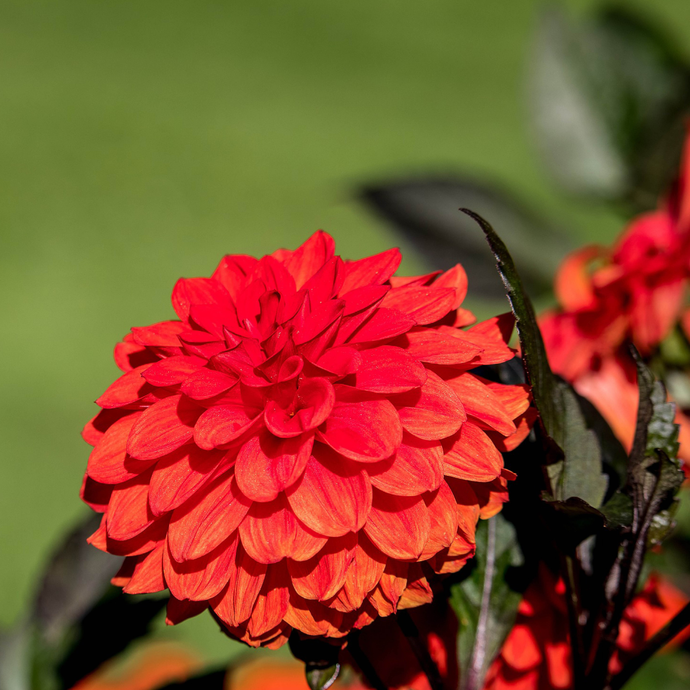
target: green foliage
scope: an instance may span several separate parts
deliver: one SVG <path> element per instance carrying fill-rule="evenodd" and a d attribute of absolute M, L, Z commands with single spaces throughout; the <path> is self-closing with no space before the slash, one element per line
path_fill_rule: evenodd
<path fill-rule="evenodd" d="M 507 574 L 510 569 L 522 564 L 522 556 L 516 540 L 515 528 L 500 514 L 487 521 L 480 521 L 476 532 L 477 555 L 474 561 L 474 568 L 467 578 L 451 587 L 450 602 L 459 620 L 458 645 L 458 659 L 462 675 L 461 686 L 464 690 L 473 690 L 483 687 L 483 680 L 490 665 L 513 624 L 522 595 L 510 587 Z"/>

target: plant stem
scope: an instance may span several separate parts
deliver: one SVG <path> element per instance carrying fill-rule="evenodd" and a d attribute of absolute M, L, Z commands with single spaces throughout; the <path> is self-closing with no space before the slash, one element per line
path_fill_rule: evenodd
<path fill-rule="evenodd" d="M 613 677 L 608 690 L 619 690 L 654 654 L 690 625 L 690 602 L 684 608 L 650 639 L 642 650 L 626 663 L 620 673 Z"/>
<path fill-rule="evenodd" d="M 404 610 L 400 610 L 397 614 L 397 619 L 401 630 L 407 639 L 420 665 L 428 680 L 431 690 L 443 690 L 443 682 L 438 667 L 431 657 L 426 646 L 420 638 L 417 628 L 408 611 Z"/>
<path fill-rule="evenodd" d="M 566 600 L 568 611 L 569 626 L 574 686 L 577 690 L 584 687 L 584 666 L 586 662 L 582 638 L 582 633 L 580 623 L 580 604 L 574 570 L 574 559 L 569 556 L 561 556 L 561 570 L 566 588 Z"/>

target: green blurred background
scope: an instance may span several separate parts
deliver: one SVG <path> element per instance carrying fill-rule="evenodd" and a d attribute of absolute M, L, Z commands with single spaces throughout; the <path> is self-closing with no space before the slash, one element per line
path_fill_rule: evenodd
<path fill-rule="evenodd" d="M 570 203 L 558 194 L 536 162 L 525 124 L 524 65 L 540 4 L 537 0 L 416 0 L 168 1 L 164 2 L 0 0 L 0 260 L 2 357 L 0 361 L 2 458 L 0 462 L 0 626 L 14 622 L 27 602 L 42 564 L 58 536 L 85 511 L 77 496 L 89 449 L 79 438 L 80 427 L 96 412 L 92 402 L 119 373 L 111 359 L 112 346 L 131 328 L 172 317 L 169 293 L 178 276 L 208 275 L 224 253 L 266 254 L 279 246 L 294 247 L 319 227 L 333 234 L 343 255 L 354 258 L 387 248 L 398 240 L 356 202 L 353 191 L 359 182 L 410 172 L 460 170 L 499 180 L 580 234 L 578 240 L 610 240 L 620 229 L 620 219 L 609 211 Z M 685 0 L 634 2 L 674 30 L 684 46 L 690 47 L 690 2 Z M 191 640 L 209 657 L 220 658 L 228 648 L 211 619 L 203 617 L 165 634 Z M 598 4 L 593 0 L 564 2 L 577 15 Z M 412 272 L 421 266 L 408 254 L 402 269 Z"/>

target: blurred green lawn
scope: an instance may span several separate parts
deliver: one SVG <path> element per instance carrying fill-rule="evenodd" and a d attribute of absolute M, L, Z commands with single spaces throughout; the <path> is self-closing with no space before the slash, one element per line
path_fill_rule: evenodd
<path fill-rule="evenodd" d="M 132 327 L 172 317 L 168 294 L 178 276 L 208 275 L 224 252 L 262 254 L 281 246 L 295 246 L 319 227 L 333 233 L 343 255 L 353 258 L 385 249 L 396 240 L 357 205 L 351 192 L 356 182 L 412 171 L 460 169 L 499 179 L 588 239 L 609 240 L 619 229 L 619 219 L 604 210 L 585 210 L 560 198 L 535 163 L 524 122 L 522 72 L 539 2 L 535 0 L 409 0 L 177 1 L 157 2 L 0 0 L 0 254 L 2 379 L 0 487 L 0 626 L 13 622 L 24 607 L 52 543 L 84 510 L 77 495 L 88 452 L 78 433 L 95 409 L 92 403 L 118 373 L 111 356 L 112 346 Z M 228 647 L 207 617 L 183 626 L 175 634 L 194 639 L 207 655 L 218 658 Z M 653 12 L 690 44 L 690 1 L 656 0 Z M 566 2 L 577 13 L 596 4 L 589 0 Z M 402 268 L 412 272 L 420 266 L 409 256 Z"/>

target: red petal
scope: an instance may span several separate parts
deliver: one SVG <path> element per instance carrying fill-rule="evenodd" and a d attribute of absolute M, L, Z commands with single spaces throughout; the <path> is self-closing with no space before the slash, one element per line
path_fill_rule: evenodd
<path fill-rule="evenodd" d="M 243 404 L 237 405 L 224 405 L 208 409 L 200 416 L 193 431 L 194 441 L 199 447 L 208 450 L 227 444 L 237 439 L 258 424 L 261 418 L 258 416 L 252 419 L 249 415 L 247 409 Z"/>
<path fill-rule="evenodd" d="M 379 393 L 399 393 L 422 386 L 427 378 L 427 372 L 423 365 L 398 347 L 382 346 L 370 350 L 366 350 L 360 353 L 361 362 L 356 374 L 356 387 L 361 390 Z"/>
<path fill-rule="evenodd" d="M 458 517 L 456 500 L 448 484 L 444 481 L 436 492 L 425 499 L 428 509 L 430 521 L 430 530 L 428 539 L 420 556 L 420 560 L 427 560 L 451 545 L 456 535 L 458 526 Z"/>
<path fill-rule="evenodd" d="M 229 584 L 213 605 L 214 611 L 226 625 L 236 627 L 248 619 L 251 614 L 265 578 L 267 565 L 258 563 L 249 557 L 240 543 L 237 549 L 234 569 L 230 568 Z"/>
<path fill-rule="evenodd" d="M 82 431 L 82 437 L 89 445 L 94 446 L 101 440 L 105 433 L 114 422 L 128 415 L 137 414 L 130 410 L 114 409 L 112 410 L 102 410 L 86 424 Z"/>
<path fill-rule="evenodd" d="M 165 542 L 161 542 L 155 549 L 142 558 L 136 565 L 130 581 L 124 586 L 124 593 L 133 594 L 155 593 L 166 589 L 166 584 L 163 575 L 163 555 L 165 548 Z"/>
<path fill-rule="evenodd" d="M 393 397 L 392 401 L 396 407 L 403 427 L 409 432 L 422 439 L 429 440 L 436 440 L 448 437 L 457 431 L 466 419 L 465 409 L 458 397 L 450 386 L 434 372 L 428 371 L 428 377 L 425 383 L 421 388 Z"/>
<path fill-rule="evenodd" d="M 131 539 L 117 540 L 106 535 L 106 527 L 107 517 L 105 516 L 100 530 L 90 537 L 87 541 L 102 550 L 115 555 L 124 556 L 135 556 L 148 553 L 152 550 L 164 539 L 169 522 L 168 516 L 157 519 L 139 534 Z"/>
<path fill-rule="evenodd" d="M 340 377 L 355 373 L 361 365 L 362 361 L 361 354 L 356 349 L 345 346 L 330 348 L 320 357 L 316 363 L 318 367 L 327 371 L 335 374 Z"/>
<path fill-rule="evenodd" d="M 391 288 L 387 285 L 367 285 L 353 290 L 341 296 L 345 304 L 344 316 L 348 316 L 367 309 L 380 302 Z"/>
<path fill-rule="evenodd" d="M 407 353 L 416 359 L 426 363 L 447 366 L 457 366 L 469 363 L 481 354 L 482 348 L 465 340 L 454 337 L 442 331 L 429 328 L 411 330 L 402 338 L 395 343 L 405 349 Z"/>
<path fill-rule="evenodd" d="M 505 435 L 509 435 L 515 432 L 516 428 L 509 415 L 502 400 L 478 377 L 470 373 L 465 373 L 445 381 L 453 389 L 462 403 L 467 414 L 475 417 L 493 429 Z"/>
<path fill-rule="evenodd" d="M 240 326 L 235 308 L 231 305 L 220 306 L 215 304 L 199 304 L 190 306 L 189 320 L 211 335 L 218 341 L 224 341 L 225 332 L 228 330 L 234 333 L 240 333 L 245 330 Z"/>
<path fill-rule="evenodd" d="M 488 381 L 480 377 L 476 377 L 483 383 L 501 400 L 508 416 L 512 419 L 515 419 L 526 412 L 529 407 L 530 401 L 530 390 L 528 385 L 507 385 Z"/>
<path fill-rule="evenodd" d="M 222 591 L 228 582 L 234 563 L 238 541 L 236 533 L 213 551 L 200 559 L 178 563 L 171 557 L 169 548 L 164 549 L 163 564 L 165 579 L 172 595 L 178 599 L 188 599 L 194 601 L 205 601 L 214 597 Z"/>
<path fill-rule="evenodd" d="M 272 630 L 281 623 L 287 611 L 289 597 L 288 586 L 289 578 L 284 564 L 276 564 L 269 567 L 260 593 L 257 599 L 247 625 L 247 631 L 251 636 L 258 637 Z"/>
<path fill-rule="evenodd" d="M 396 271 L 402 258 L 400 252 L 396 247 L 378 254 L 355 261 L 346 262 L 344 266 L 344 281 L 339 293 L 343 295 L 359 287 L 371 285 L 380 285 L 386 282 Z"/>
<path fill-rule="evenodd" d="M 357 545 L 354 550 L 353 559 L 347 572 L 344 586 L 337 598 L 342 606 L 334 605 L 339 610 L 353 611 L 361 607 L 366 597 L 378 584 L 384 571 L 387 559 L 377 548 L 373 546 L 364 532 L 359 532 Z"/>
<path fill-rule="evenodd" d="M 149 504 L 153 513 L 159 515 L 172 510 L 180 506 L 192 496 L 212 475 L 224 456 L 224 452 L 210 452 L 202 450 L 193 445 L 188 445 L 160 459 L 157 463 L 151 479 L 149 495 Z"/>
<path fill-rule="evenodd" d="M 205 304 L 232 307 L 232 299 L 223 285 L 213 278 L 183 279 L 177 281 L 172 294 L 172 301 L 173 307 L 178 317 L 184 321 L 188 320 L 191 306 Z"/>
<path fill-rule="evenodd" d="M 468 285 L 468 281 L 466 273 L 464 269 L 460 264 L 456 264 L 455 266 L 436 278 L 432 285 L 436 288 L 440 287 L 451 288 L 455 291 L 455 298 L 452 309 L 458 309 L 466 297 Z"/>
<path fill-rule="evenodd" d="M 317 602 L 304 599 L 295 592 L 290 591 L 289 604 L 284 616 L 285 622 L 306 635 L 322 637 L 339 637 L 343 635 L 339 630 L 343 620 L 343 614 L 327 607 Z"/>
<path fill-rule="evenodd" d="M 254 270 L 258 262 L 256 258 L 245 255 L 226 255 L 221 260 L 212 277 L 223 285 L 227 290 L 231 297 L 235 300 L 240 296 L 241 291 L 248 281 L 248 277 Z"/>
<path fill-rule="evenodd" d="M 173 451 L 192 440 L 194 432 L 194 425 L 200 413 L 201 409 L 182 396 L 171 396 L 154 404 L 143 412 L 138 418 L 130 434 L 127 446 L 127 451 L 132 457 L 142 460 L 158 458 Z"/>
<path fill-rule="evenodd" d="M 250 502 L 239 492 L 231 470 L 213 479 L 211 483 L 185 504 L 174 510 L 169 526 L 168 542 L 173 558 L 179 562 L 199 558 L 207 554 L 228 538 L 238 526 L 249 510 Z"/>
<path fill-rule="evenodd" d="M 364 530 L 375 546 L 388 556 L 398 559 L 417 559 L 421 554 L 429 535 L 430 527 L 429 511 L 421 497 L 406 497 L 392 496 L 374 489 L 372 507 Z"/>
<path fill-rule="evenodd" d="M 330 537 L 341 536 L 350 531 L 356 532 L 364 525 L 371 506 L 371 486 L 365 472 L 359 469 L 358 465 L 332 453 L 318 444 L 314 448 L 314 455 L 308 461 L 302 477 L 288 492 L 288 501 L 298 518 L 306 525 L 319 534 Z"/>
<path fill-rule="evenodd" d="M 420 570 L 415 572 L 415 578 L 409 581 L 398 602 L 398 610 L 402 609 L 413 608 L 433 602 L 433 592 L 427 580 Z M 409 568 L 412 570 L 413 566 Z"/>
<path fill-rule="evenodd" d="M 188 378 L 182 385 L 180 389 L 181 393 L 195 400 L 204 400 L 216 396 L 229 390 L 237 383 L 238 379 L 225 373 L 206 368 L 203 368 Z"/>
<path fill-rule="evenodd" d="M 482 349 L 479 355 L 471 362 L 471 366 L 499 364 L 510 360 L 515 357 L 515 351 L 506 345 L 506 343 L 497 338 L 490 338 L 485 336 L 480 333 L 475 333 L 473 329 L 466 331 L 451 327 L 441 325 L 438 330 L 445 336 L 452 337 L 462 344 L 462 347 L 475 346 Z"/>
<path fill-rule="evenodd" d="M 208 603 L 204 601 L 199 602 L 186 600 L 181 601 L 171 597 L 168 602 L 166 617 L 166 625 L 175 625 L 201 613 L 207 608 Z"/>
<path fill-rule="evenodd" d="M 142 373 L 146 371 L 152 364 L 144 364 L 132 370 L 120 377 L 96 400 L 96 404 L 103 408 L 108 409 L 121 407 L 132 404 L 140 399 L 153 389 L 142 377 Z"/>
<path fill-rule="evenodd" d="M 110 426 L 91 453 L 88 460 L 87 471 L 90 477 L 96 481 L 105 484 L 119 484 L 137 476 L 150 467 L 155 460 L 136 460 L 127 455 L 125 449 L 130 432 L 140 415 L 134 414 L 120 419 Z"/>
<path fill-rule="evenodd" d="M 113 485 L 107 485 L 96 482 L 85 473 L 83 479 L 79 497 L 96 512 L 103 513 L 107 508 L 113 489 Z"/>
<path fill-rule="evenodd" d="M 294 277 L 296 287 L 298 291 L 327 261 L 333 257 L 335 244 L 331 236 L 320 230 L 315 233 L 304 243 L 294 251 L 290 257 L 285 260 L 284 264 L 289 273 Z"/>
<path fill-rule="evenodd" d="M 530 407 L 524 414 L 514 420 L 518 431 L 507 437 L 503 437 L 493 432 L 488 432 L 497 449 L 501 452 L 508 452 L 513 450 L 519 446 L 529 434 L 533 427 L 538 415 L 536 408 Z"/>
<path fill-rule="evenodd" d="M 189 327 L 184 323 L 180 321 L 165 321 L 145 327 L 136 327 L 131 329 L 133 338 L 135 342 L 143 346 L 152 347 L 180 347 L 180 341 L 178 336 L 182 333 L 189 330 Z"/>
<path fill-rule="evenodd" d="M 365 343 L 374 342 L 391 339 L 406 333 L 416 325 L 416 321 L 408 315 L 396 310 L 384 308 L 378 308 L 354 333 L 347 338 L 348 343 Z"/>
<path fill-rule="evenodd" d="M 277 563 L 287 556 L 301 561 L 310 558 L 324 545 L 326 539 L 301 525 L 285 499 L 284 494 L 280 494 L 277 499 L 268 503 L 253 503 L 248 514 L 241 524 L 239 530 L 242 543 L 248 554 L 259 562 L 268 564 Z"/>
<path fill-rule="evenodd" d="M 139 534 L 155 521 L 156 517 L 151 511 L 148 505 L 148 495 L 151 470 L 142 475 L 134 478 L 114 488 L 107 510 L 107 533 L 110 538 L 121 541 L 131 539 Z"/>
<path fill-rule="evenodd" d="M 362 462 L 376 462 L 391 456 L 398 448 L 402 440 L 402 427 L 395 407 L 387 400 L 365 400 L 361 402 L 336 402 L 330 416 L 317 431 L 317 437 L 343 456 Z"/>
<path fill-rule="evenodd" d="M 333 597 L 344 584 L 347 571 L 354 555 L 354 550 L 357 543 L 357 535 L 351 532 L 341 537 L 331 538 L 320 552 L 312 558 L 306 561 L 294 561 L 289 558 L 287 562 L 292 584 L 298 594 L 306 599 L 324 601 Z"/>
<path fill-rule="evenodd" d="M 145 347 L 133 342 L 132 334 L 128 334 L 123 341 L 115 345 L 113 354 L 116 365 L 125 373 L 131 371 L 138 366 L 149 363 L 155 362 L 158 358 L 156 354 Z"/>
<path fill-rule="evenodd" d="M 406 433 L 396 454 L 390 458 L 375 464 L 367 465 L 367 472 L 370 478 L 372 486 L 392 495 L 413 496 L 418 496 L 425 492 L 437 490 L 443 480 L 444 471 L 443 458 L 443 450 L 440 442 L 420 440 Z"/>
<path fill-rule="evenodd" d="M 269 401 L 265 407 L 264 419 L 267 427 L 274 435 L 284 439 L 300 435 L 321 425 L 332 412 L 335 401 L 335 392 L 330 382 L 323 378 L 302 379 L 292 406 L 287 410 L 279 406 L 276 401 Z"/>
<path fill-rule="evenodd" d="M 409 316 L 419 325 L 425 325 L 433 323 L 441 319 L 452 310 L 456 299 L 455 289 L 440 288 L 435 285 L 431 287 L 407 286 L 394 288 L 387 293 L 382 302 L 383 307 L 397 310 Z"/>
<path fill-rule="evenodd" d="M 446 453 L 444 457 L 445 467 L 445 474 L 465 480 L 484 482 L 490 481 L 499 476 L 503 467 L 503 457 L 487 434 L 474 424 L 468 421 L 464 423 L 459 432 L 445 443 Z"/>
<path fill-rule="evenodd" d="M 143 378 L 152 385 L 165 387 L 175 385 L 184 381 L 192 374 L 202 367 L 207 361 L 197 357 L 180 355 L 163 359 L 157 362 L 144 371 Z"/>
<path fill-rule="evenodd" d="M 266 431 L 249 439 L 240 449 L 235 466 L 235 474 L 238 485 L 243 494 L 253 501 L 267 502 L 275 499 L 281 491 L 286 489 L 299 479 L 310 456 L 313 444 L 313 435 L 299 437 L 290 439 L 279 439 Z"/>

